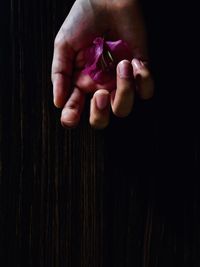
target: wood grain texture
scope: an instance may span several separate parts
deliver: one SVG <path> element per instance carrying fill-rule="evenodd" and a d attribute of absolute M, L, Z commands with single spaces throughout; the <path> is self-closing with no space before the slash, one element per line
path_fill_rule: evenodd
<path fill-rule="evenodd" d="M 0 246 L 1 259 L 0 264 L 5 267 L 35 266 L 40 267 L 131 267 L 200 266 L 199 189 L 198 183 L 199 173 L 199 133 L 197 123 L 196 110 L 190 109 L 185 112 L 185 98 L 170 97 L 168 92 L 170 80 L 166 80 L 165 71 L 169 66 L 168 62 L 162 63 L 162 48 L 167 48 L 155 16 L 147 15 L 148 27 L 151 34 L 150 45 L 156 81 L 157 92 L 154 100 L 147 102 L 136 101 L 133 114 L 124 120 L 112 118 L 110 127 L 103 131 L 92 130 L 88 124 L 88 104 L 79 128 L 65 131 L 60 125 L 60 111 L 55 109 L 52 102 L 52 89 L 50 74 L 54 38 L 72 3 L 64 1 L 47 0 L 41 1 L 10 0 L 2 4 L 1 14 L 2 30 L 0 73 L 1 82 L 0 95 Z M 172 90 L 178 88 L 175 80 Z"/>

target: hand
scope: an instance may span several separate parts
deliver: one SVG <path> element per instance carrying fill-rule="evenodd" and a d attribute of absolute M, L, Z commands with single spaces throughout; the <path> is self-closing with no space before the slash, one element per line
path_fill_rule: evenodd
<path fill-rule="evenodd" d="M 153 80 L 148 69 L 148 59 L 145 28 L 143 19 L 137 0 L 77 0 L 74 4 L 69 14 L 60 29 L 56 37 L 52 67 L 52 75 L 54 103 L 58 108 L 63 108 L 61 116 L 61 122 L 63 126 L 74 127 L 79 123 L 80 117 L 84 107 L 85 97 L 86 93 L 92 92 L 93 96 L 91 100 L 90 117 L 90 124 L 97 128 L 104 128 L 109 124 L 110 105 L 114 114 L 119 117 L 125 117 L 131 112 L 134 100 L 135 91 L 143 100 L 152 97 L 154 89 L 153 84 Z M 83 75 L 81 72 L 85 64 L 83 55 L 83 51 L 92 44 L 93 40 L 98 36 L 106 36 L 106 40 L 117 40 L 121 39 L 127 42 L 133 54 L 133 61 L 123 60 L 117 65 L 117 88 L 111 88 L 111 84 L 95 84 L 93 80 L 87 75 Z"/>

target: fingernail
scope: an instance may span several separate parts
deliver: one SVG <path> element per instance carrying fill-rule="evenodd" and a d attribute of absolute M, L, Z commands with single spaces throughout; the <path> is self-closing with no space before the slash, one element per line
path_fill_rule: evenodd
<path fill-rule="evenodd" d="M 53 102 L 55 107 L 58 108 L 60 107 L 57 102 L 57 99 L 55 98 L 53 98 Z"/>
<path fill-rule="evenodd" d="M 135 60 L 134 58 L 132 62 L 136 69 L 140 69 L 144 66 L 142 62 L 135 58 Z"/>
<path fill-rule="evenodd" d="M 109 94 L 97 94 L 96 97 L 96 104 L 98 109 L 101 110 L 105 109 L 107 107 L 109 99 Z"/>
<path fill-rule="evenodd" d="M 122 61 L 121 61 L 118 66 L 118 73 L 121 79 L 122 78 L 131 78 L 133 74 L 132 67 L 129 61 L 124 61 L 126 60 Z"/>
<path fill-rule="evenodd" d="M 73 110 L 63 109 L 61 116 L 61 124 L 65 127 L 72 127 L 76 125 L 77 125 L 78 122 L 80 118 L 80 115 L 77 110 Z"/>

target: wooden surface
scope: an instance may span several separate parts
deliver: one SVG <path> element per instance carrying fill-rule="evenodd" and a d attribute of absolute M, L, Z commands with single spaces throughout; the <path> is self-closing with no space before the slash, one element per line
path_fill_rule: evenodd
<path fill-rule="evenodd" d="M 0 90 L 0 256 L 0 264 L 4 267 L 48 267 L 94 267 L 98 266 L 131 267 L 200 266 L 199 188 L 198 184 L 199 172 L 199 136 L 195 106 L 195 98 L 189 98 L 184 93 L 185 80 L 180 85 L 180 78 L 175 79 L 174 70 L 171 66 L 169 56 L 173 49 L 163 33 L 167 28 L 161 30 L 158 20 L 163 17 L 155 12 L 158 17 L 147 14 L 154 74 L 156 78 L 156 95 L 153 101 L 143 102 L 137 100 L 132 115 L 122 121 L 112 118 L 111 125 L 105 131 L 93 131 L 88 124 L 88 106 L 78 129 L 64 130 L 59 123 L 60 111 L 56 110 L 52 103 L 52 90 L 50 74 L 54 37 L 69 10 L 70 3 L 65 1 L 46 0 L 40 1 L 11 0 L 3 2 L 1 8 Z"/>

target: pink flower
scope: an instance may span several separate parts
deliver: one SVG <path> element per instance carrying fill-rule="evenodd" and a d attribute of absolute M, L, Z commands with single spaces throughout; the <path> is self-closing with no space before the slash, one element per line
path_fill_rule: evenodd
<path fill-rule="evenodd" d="M 122 40 L 114 41 L 115 42 L 109 41 L 105 41 L 104 38 L 98 37 L 93 41 L 93 45 L 86 49 L 85 54 L 86 62 L 84 70 L 83 68 L 83 73 L 89 75 L 96 83 L 103 84 L 107 83 L 116 78 L 116 67 L 119 62 L 124 59 L 132 60 L 132 55 L 127 43 Z"/>

